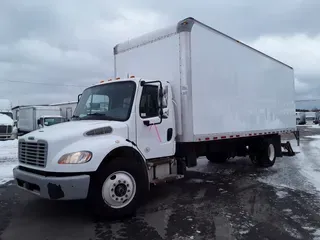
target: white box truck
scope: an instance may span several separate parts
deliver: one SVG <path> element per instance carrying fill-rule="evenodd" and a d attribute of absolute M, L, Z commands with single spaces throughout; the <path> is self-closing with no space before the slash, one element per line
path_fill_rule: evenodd
<path fill-rule="evenodd" d="M 293 69 L 285 64 L 276 60 L 189 17 L 175 25 L 120 44 L 114 48 L 115 68 L 116 78 L 107 80 L 83 90 L 72 121 L 27 134 L 19 140 L 19 165 L 13 171 L 18 186 L 44 198 L 65 200 L 70 199 L 90 199 L 94 213 L 106 216 L 117 217 L 133 213 L 152 184 L 183 177 L 187 167 L 196 166 L 198 157 L 205 156 L 212 162 L 223 162 L 235 156 L 249 156 L 254 164 L 259 167 L 270 167 L 274 165 L 276 158 L 282 156 L 280 133 L 296 131 L 295 117 L 294 78 Z M 138 74 L 125 78 L 118 78 L 129 73 Z"/>
<path fill-rule="evenodd" d="M 47 127 L 52 125 L 64 122 L 65 120 L 60 114 L 60 108 L 56 106 L 27 106 L 19 108 L 18 132 L 19 135 L 28 133 L 38 129 L 41 128 Z"/>
<path fill-rule="evenodd" d="M 56 106 L 60 107 L 60 112 L 61 116 L 62 116 L 68 121 L 70 121 L 73 115 L 75 109 L 77 105 L 77 101 L 69 101 L 71 102 L 67 102 L 57 103 L 49 104 L 49 106 Z"/>

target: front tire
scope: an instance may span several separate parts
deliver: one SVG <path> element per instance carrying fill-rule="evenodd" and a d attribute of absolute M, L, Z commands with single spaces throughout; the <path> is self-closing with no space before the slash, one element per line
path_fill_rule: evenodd
<path fill-rule="evenodd" d="M 116 219 L 134 215 L 141 202 L 143 197 L 147 191 L 147 184 L 149 184 L 146 180 L 142 171 L 141 164 L 139 164 L 133 159 L 127 159 L 120 157 L 111 160 L 111 162 L 103 163 L 96 174 L 92 179 L 93 179 L 92 183 L 90 187 L 89 200 L 96 216 L 101 217 L 114 218 Z"/>

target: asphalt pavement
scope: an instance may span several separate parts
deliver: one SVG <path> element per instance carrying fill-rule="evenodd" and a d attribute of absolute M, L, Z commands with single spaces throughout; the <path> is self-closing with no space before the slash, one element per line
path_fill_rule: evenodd
<path fill-rule="evenodd" d="M 44 200 L 18 189 L 12 181 L 0 186 L 0 239 L 5 240 L 27 239 L 38 240 L 50 240 L 75 239 L 79 240 L 126 239 L 207 239 L 282 239 L 320 239 L 320 195 L 316 177 L 320 175 L 320 143 L 318 150 L 317 143 L 320 139 L 320 129 L 301 127 L 301 146 L 297 150 L 296 156 L 279 158 L 274 167 L 267 169 L 256 169 L 247 157 L 229 161 L 224 164 L 211 164 L 205 158 L 201 158 L 197 167 L 190 169 L 184 179 L 171 183 L 153 187 L 151 192 L 146 198 L 146 204 L 140 208 L 136 216 L 116 222 L 93 220 L 89 209 L 84 201 L 69 201 L 65 202 Z"/>

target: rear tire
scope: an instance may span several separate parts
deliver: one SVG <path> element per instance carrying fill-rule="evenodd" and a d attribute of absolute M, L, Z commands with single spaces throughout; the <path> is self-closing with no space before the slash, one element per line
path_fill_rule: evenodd
<path fill-rule="evenodd" d="M 251 160 L 256 166 L 266 168 L 271 167 L 275 164 L 276 156 L 276 148 L 274 142 L 273 143 L 272 139 L 266 139 L 262 144 L 262 149 L 257 153 L 253 155 L 250 155 Z"/>
<path fill-rule="evenodd" d="M 206 156 L 209 161 L 213 163 L 223 163 L 227 161 L 228 157 L 227 153 L 223 152 L 215 152 L 211 153 L 208 153 Z"/>
<path fill-rule="evenodd" d="M 147 191 L 149 182 L 147 180 L 144 176 L 145 175 L 141 167 L 142 166 L 132 159 L 127 159 L 120 157 L 111 160 L 111 162 L 104 163 L 99 169 L 95 176 L 93 176 L 89 194 L 89 202 L 94 212 L 95 216 L 100 217 L 105 217 L 115 219 L 134 215 L 141 202 L 143 197 Z"/>

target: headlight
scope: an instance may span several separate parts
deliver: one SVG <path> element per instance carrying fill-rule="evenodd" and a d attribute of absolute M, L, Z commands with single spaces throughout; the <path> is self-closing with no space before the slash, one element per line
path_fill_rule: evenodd
<path fill-rule="evenodd" d="M 85 163 L 91 160 L 92 156 L 92 153 L 88 151 L 81 151 L 77 152 L 66 154 L 61 157 L 58 162 L 58 164 L 80 164 Z"/>

